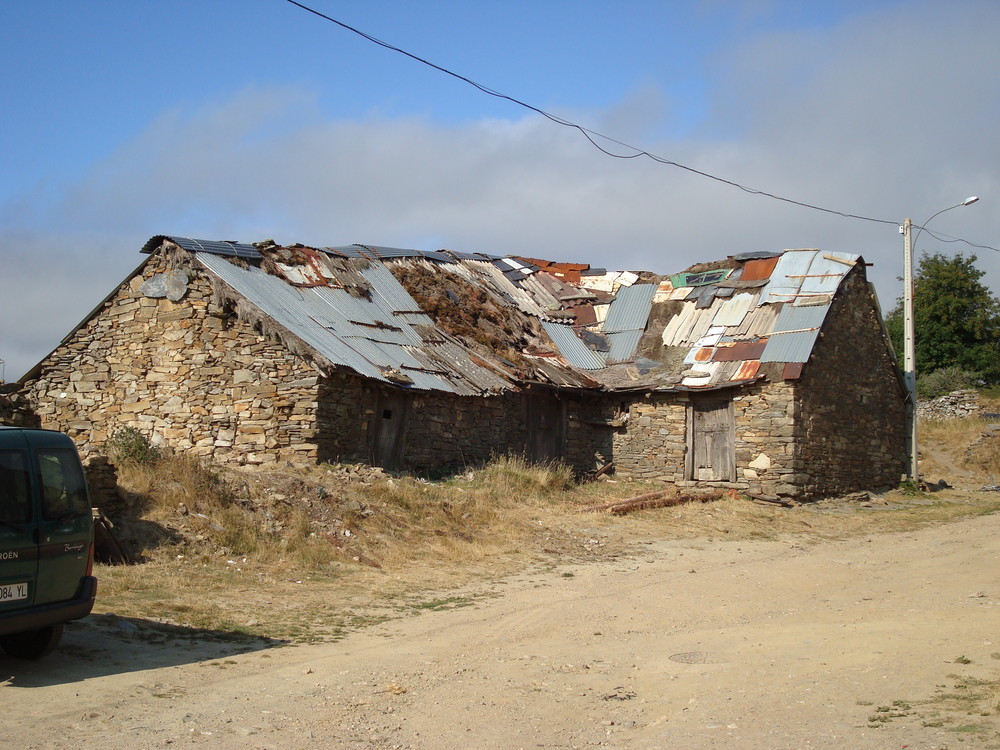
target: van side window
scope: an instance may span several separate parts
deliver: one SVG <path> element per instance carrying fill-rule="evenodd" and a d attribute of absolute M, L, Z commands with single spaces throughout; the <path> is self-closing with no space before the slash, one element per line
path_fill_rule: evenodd
<path fill-rule="evenodd" d="M 27 465 L 25 453 L 19 450 L 0 450 L 0 521 L 8 523 L 25 523 L 31 520 L 31 504 L 29 491 Z"/>
<path fill-rule="evenodd" d="M 37 452 L 38 469 L 42 485 L 42 515 L 45 520 L 61 519 L 90 513 L 90 507 L 86 492 L 85 480 L 78 459 L 72 451 L 53 449 L 45 449 Z"/>

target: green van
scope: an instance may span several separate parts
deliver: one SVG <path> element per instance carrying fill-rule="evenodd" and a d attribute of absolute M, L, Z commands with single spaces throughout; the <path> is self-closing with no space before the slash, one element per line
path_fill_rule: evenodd
<path fill-rule="evenodd" d="M 86 482 L 75 444 L 66 434 L 49 430 L 0 427 L 0 646 L 7 654 L 18 658 L 35 659 L 44 656 L 59 642 L 64 622 L 87 616 L 93 607 L 96 591 L 96 578 L 92 576 L 93 554 L 93 520 Z"/>

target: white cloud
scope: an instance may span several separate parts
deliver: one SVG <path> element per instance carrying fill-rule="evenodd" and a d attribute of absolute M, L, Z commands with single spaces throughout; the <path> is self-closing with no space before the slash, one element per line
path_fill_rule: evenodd
<path fill-rule="evenodd" d="M 818 247 L 862 253 L 871 262 L 885 309 L 893 306 L 901 264 L 901 241 L 894 226 L 838 218 L 759 197 L 648 159 L 615 160 L 598 153 L 579 133 L 517 110 L 510 118 L 443 127 L 424 119 L 325 120 L 309 91 L 279 87 L 247 90 L 190 114 L 167 112 L 74 184 L 39 188 L 2 207 L 0 316 L 20 323 L 0 328 L 0 357 L 7 360 L 7 378 L 16 378 L 42 356 L 140 260 L 138 250 L 151 235 L 162 233 L 221 239 L 338 244 L 357 242 L 433 249 L 438 246 L 589 262 L 593 265 L 674 272 L 693 262 L 756 248 Z M 974 192 L 984 196 L 980 204 L 939 217 L 932 228 L 998 246 L 995 206 L 1000 199 L 1000 141 L 996 137 L 1000 98 L 994 30 L 1000 26 L 1000 8 L 988 3 L 928 4 L 856 17 L 838 28 L 750 37 L 717 62 L 709 118 L 689 139 L 636 144 L 692 167 L 791 198 L 877 218 L 919 221 Z M 614 111 L 571 114 L 575 120 L 628 141 L 650 132 L 666 104 L 654 88 L 631 91 Z M 980 251 L 980 266 L 1000 274 L 997 252 Z M 927 242 L 920 249 L 960 250 Z"/>

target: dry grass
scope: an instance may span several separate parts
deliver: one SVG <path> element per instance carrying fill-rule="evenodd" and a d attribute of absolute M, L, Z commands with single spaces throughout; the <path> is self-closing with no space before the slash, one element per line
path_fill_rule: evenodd
<path fill-rule="evenodd" d="M 962 481 L 969 486 L 981 486 L 989 482 L 991 476 L 1000 481 L 1000 433 L 991 437 L 988 428 L 992 422 L 982 418 L 969 417 L 943 420 L 922 420 L 918 426 L 918 432 L 921 448 L 921 469 L 924 476 L 944 477 L 949 483 L 961 485 Z"/>
<path fill-rule="evenodd" d="M 897 492 L 862 510 L 855 501 L 825 502 L 786 509 L 735 497 L 639 512 L 623 517 L 578 511 L 588 505 L 645 494 L 659 486 L 613 481 L 577 484 L 564 466 L 529 466 L 521 459 L 504 457 L 477 471 L 439 483 L 407 477 L 349 478 L 339 467 L 320 467 L 307 471 L 225 471 L 208 468 L 189 458 L 169 458 L 154 464 L 124 467 L 119 482 L 133 493 L 129 511 L 116 520 L 118 533 L 147 559 L 141 566 L 100 568 L 101 590 L 97 610 L 231 633 L 251 633 L 300 641 L 335 638 L 348 628 L 445 601 L 451 605 L 489 590 L 492 583 L 521 570 L 634 554 L 642 541 L 673 539 L 736 540 L 794 538 L 801 543 L 911 528 L 1000 509 L 1000 493 L 906 496 Z"/>

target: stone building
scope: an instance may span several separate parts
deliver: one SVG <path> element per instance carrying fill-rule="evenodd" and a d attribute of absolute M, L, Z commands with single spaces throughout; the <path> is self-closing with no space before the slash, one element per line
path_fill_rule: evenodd
<path fill-rule="evenodd" d="M 99 450 L 116 430 L 131 426 L 171 449 L 243 464 L 362 462 L 393 469 L 440 471 L 479 463 L 498 453 L 520 453 L 534 460 L 563 460 L 583 473 L 610 464 L 619 475 L 683 484 L 730 487 L 754 494 L 802 498 L 895 484 L 905 467 L 905 392 L 861 258 L 855 255 L 808 250 L 738 255 L 670 276 L 619 272 L 529 258 L 353 245 L 329 248 L 212 242 L 157 235 L 144 246 L 145 262 L 20 382 L 45 426 L 68 431 L 81 446 Z"/>

